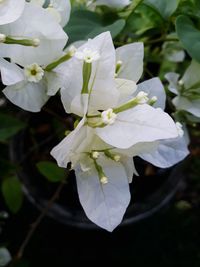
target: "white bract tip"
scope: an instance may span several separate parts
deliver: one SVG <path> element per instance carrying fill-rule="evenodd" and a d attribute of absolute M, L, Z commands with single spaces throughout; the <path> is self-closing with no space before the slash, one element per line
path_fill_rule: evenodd
<path fill-rule="evenodd" d="M 120 155 L 114 155 L 114 160 L 117 162 L 119 162 L 121 158 Z"/>
<path fill-rule="evenodd" d="M 87 63 L 91 63 L 95 61 L 99 60 L 100 56 L 99 52 L 91 49 L 92 48 L 84 48 L 83 51 L 76 51 L 74 56 L 78 59 L 80 60 L 84 60 Z"/>
<path fill-rule="evenodd" d="M 44 75 L 44 71 L 37 63 L 33 63 L 33 64 L 26 66 L 24 69 L 25 76 L 26 76 L 28 81 L 37 83 L 38 82 L 42 79 Z"/>
<path fill-rule="evenodd" d="M 108 178 L 104 176 L 102 178 L 101 176 L 100 182 L 103 184 L 107 184 L 108 182 Z"/>
<path fill-rule="evenodd" d="M 181 86 L 185 85 L 184 84 L 183 80 L 182 79 L 178 81 L 178 85 Z"/>
<path fill-rule="evenodd" d="M 102 122 L 108 125 L 110 125 L 114 123 L 117 117 L 117 114 L 113 112 L 113 108 L 112 110 L 111 108 L 107 110 L 102 112 L 101 115 Z"/>
<path fill-rule="evenodd" d="M 100 155 L 100 153 L 96 151 L 92 152 L 92 158 L 94 159 L 98 159 Z"/>
<path fill-rule="evenodd" d="M 33 41 L 33 46 L 38 47 L 40 44 L 40 40 L 38 38 L 34 38 Z"/>
<path fill-rule="evenodd" d="M 6 39 L 6 35 L 5 34 L 1 34 L 0 32 L 0 43 L 4 43 Z"/>
<path fill-rule="evenodd" d="M 149 101 L 148 94 L 146 92 L 142 91 L 141 91 L 137 94 L 136 98 L 136 102 L 137 100 L 138 104 L 144 104 L 148 102 Z"/>
<path fill-rule="evenodd" d="M 176 122 L 176 126 L 178 133 L 179 136 L 182 137 L 183 137 L 184 133 L 183 126 L 180 122 Z"/>

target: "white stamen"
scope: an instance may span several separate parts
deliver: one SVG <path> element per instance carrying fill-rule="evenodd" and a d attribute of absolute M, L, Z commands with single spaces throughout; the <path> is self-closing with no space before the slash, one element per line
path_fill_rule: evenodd
<path fill-rule="evenodd" d="M 176 122 L 176 126 L 178 133 L 179 137 L 183 137 L 184 133 L 183 126 L 180 122 Z"/>
<path fill-rule="evenodd" d="M 112 110 L 111 108 L 107 110 L 102 112 L 101 115 L 102 122 L 108 125 L 110 125 L 114 123 L 117 117 L 117 114 L 113 112 L 113 108 Z"/>
<path fill-rule="evenodd" d="M 104 176 L 102 178 L 101 176 L 100 182 L 103 184 L 107 184 L 108 182 L 108 178 Z"/>
<path fill-rule="evenodd" d="M 92 48 L 84 48 L 83 51 L 76 51 L 75 55 L 74 55 L 77 59 L 82 60 L 83 60 L 87 63 L 91 63 L 95 61 L 99 60 L 100 56 L 99 52 L 91 49 Z"/>
<path fill-rule="evenodd" d="M 33 64 L 26 66 L 24 69 L 25 76 L 26 76 L 28 81 L 37 83 L 38 82 L 42 79 L 44 75 L 44 71 L 37 63 L 33 63 Z"/>
<path fill-rule="evenodd" d="M 38 47 L 40 44 L 40 39 L 36 38 L 34 38 L 33 41 L 33 46 Z"/>
<path fill-rule="evenodd" d="M 100 155 L 100 153 L 96 151 L 92 152 L 92 158 L 94 159 L 98 159 Z"/>
<path fill-rule="evenodd" d="M 148 94 L 146 92 L 142 91 L 141 91 L 137 94 L 136 99 L 139 105 L 140 104 L 144 104 L 148 102 L 149 101 Z"/>

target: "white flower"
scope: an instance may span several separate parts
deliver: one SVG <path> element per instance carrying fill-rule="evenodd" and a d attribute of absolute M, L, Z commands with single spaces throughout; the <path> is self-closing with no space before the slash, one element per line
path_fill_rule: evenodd
<path fill-rule="evenodd" d="M 98 51 L 92 50 L 91 48 L 87 47 L 86 47 L 82 50 L 84 51 L 79 51 L 75 52 L 75 55 L 74 55 L 77 59 L 85 61 L 87 63 L 91 63 L 95 61 L 99 60 L 100 56 Z"/>
<path fill-rule="evenodd" d="M 136 99 L 139 105 L 140 104 L 144 104 L 148 102 L 149 101 L 148 94 L 143 91 L 141 91 L 136 95 Z"/>
<path fill-rule="evenodd" d="M 38 82 L 42 79 L 44 75 L 44 71 L 37 63 L 33 63 L 33 64 L 26 66 L 24 69 L 25 76 L 26 76 L 28 81 L 37 83 Z"/>
<path fill-rule="evenodd" d="M 48 5 L 47 9 L 57 20 L 61 25 L 63 28 L 66 25 L 69 20 L 70 16 L 71 8 L 70 0 L 51 0 L 49 6 Z"/>
<path fill-rule="evenodd" d="M 30 39 L 36 41 L 37 47 L 25 46 L 20 45 L 16 44 L 0 44 L 0 57 L 7 57 L 12 59 L 12 62 L 25 66 L 36 62 L 40 65 L 46 65 L 50 63 L 59 58 L 63 51 L 63 49 L 66 44 L 68 38 L 66 34 L 62 29 L 60 25 L 54 20 L 52 18 L 47 11 L 38 5 L 34 5 L 30 3 L 26 3 L 23 12 L 18 20 L 12 23 L 12 25 L 8 24 L 6 25 L 0 26 L 0 33 L 4 34 L 7 36 L 13 36 L 20 39 Z M 41 41 L 38 44 L 38 38 Z M 35 19 L 29 19 L 33 17 Z"/>
<path fill-rule="evenodd" d="M 200 117 L 200 102 L 199 95 L 200 97 L 199 88 L 200 79 L 199 74 L 200 68 L 200 64 L 193 60 L 190 65 L 185 72 L 182 78 L 180 80 L 180 75 L 176 73 L 167 73 L 165 76 L 169 83 L 169 85 L 168 89 L 173 93 L 177 95 L 172 101 L 175 106 L 177 110 L 184 110 L 188 112 L 197 117 Z"/>
<path fill-rule="evenodd" d="M 113 111 L 114 110 L 110 108 L 110 109 L 107 110 L 102 112 L 101 114 L 102 122 L 106 124 L 107 125 L 112 125 L 115 121 L 117 117 L 117 113 L 116 115 Z"/>
<path fill-rule="evenodd" d="M 24 9 L 25 1 L 26 0 L 1 0 L 0 3 L 0 25 L 2 25 L 10 23 L 16 21 L 21 15 Z"/>

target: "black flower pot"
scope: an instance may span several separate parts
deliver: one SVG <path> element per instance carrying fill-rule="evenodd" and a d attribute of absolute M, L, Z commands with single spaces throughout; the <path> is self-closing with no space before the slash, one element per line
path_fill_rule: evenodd
<path fill-rule="evenodd" d="M 56 131 L 52 121 L 53 119 L 52 115 L 44 111 L 37 114 L 28 114 L 23 113 L 19 116 L 27 121 L 27 128 L 15 136 L 12 141 L 10 147 L 11 158 L 13 162 L 20 165 L 18 176 L 22 182 L 24 191 L 29 200 L 40 210 L 44 209 L 57 188 L 58 184 L 52 183 L 46 180 L 38 171 L 36 167 L 37 162 L 45 160 L 53 160 L 48 152 L 59 142 Z M 131 201 L 120 226 L 125 226 L 137 222 L 150 216 L 167 204 L 171 200 L 183 178 L 183 169 L 185 162 L 178 164 L 172 168 L 164 169 L 155 168 L 139 158 L 135 159 L 136 168 L 141 176 L 135 177 L 130 185 L 131 196 Z M 68 181 L 65 185 L 58 199 L 50 208 L 47 214 L 59 222 L 69 226 L 85 229 L 100 229 L 96 225 L 91 222 L 86 216 L 79 201 L 76 185 L 76 180 L 73 170 L 69 176 Z M 61 126 L 61 132 L 63 131 Z"/>

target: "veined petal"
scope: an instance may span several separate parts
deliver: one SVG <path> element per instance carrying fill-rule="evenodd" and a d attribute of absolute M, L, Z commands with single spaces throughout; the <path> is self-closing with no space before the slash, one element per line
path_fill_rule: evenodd
<path fill-rule="evenodd" d="M 160 79 L 156 77 L 146 81 L 139 84 L 138 83 L 138 88 L 137 92 L 142 91 L 146 92 L 148 95 L 149 99 L 150 99 L 155 96 L 157 97 L 157 100 L 153 106 L 156 108 L 157 107 L 159 107 L 164 110 L 165 108 L 166 98 L 166 94 L 163 85 L 160 80 Z"/>
<path fill-rule="evenodd" d="M 21 15 L 24 9 L 25 1 L 26 0 L 5 0 L 1 3 L 0 4 L 0 25 L 7 24 L 12 22 L 18 19 Z"/>
<path fill-rule="evenodd" d="M 116 62 L 121 60 L 122 64 L 122 65 L 118 74 L 118 77 L 121 78 L 125 79 L 132 80 L 137 83 L 141 76 L 143 72 L 143 66 L 144 50 L 143 43 L 137 42 L 139 43 L 128 44 L 123 46 L 116 49 Z"/>
<path fill-rule="evenodd" d="M 12 85 L 6 87 L 3 91 L 3 92 L 10 101 L 14 104 L 24 109 L 25 110 L 33 112 L 39 112 L 44 104 L 46 103 L 49 98 L 46 94 L 46 87 L 42 82 L 38 83 L 34 83 L 23 81 L 22 82 Z"/>
<path fill-rule="evenodd" d="M 60 23 L 63 28 L 67 23 L 69 19 L 71 10 L 71 4 L 69 0 L 51 0 L 50 2 L 53 8 L 54 8 L 59 12 L 61 19 Z"/>
<path fill-rule="evenodd" d="M 58 23 L 53 20 L 50 14 L 46 10 L 39 6 L 30 3 L 26 3 L 25 6 L 24 11 L 18 20 L 11 24 L 5 25 L 2 28 L 1 33 L 12 36 L 19 36 L 22 38 L 37 38 L 41 41 L 38 47 L 30 47 L 19 45 L 0 44 L 1 49 L 0 54 L 3 57 L 10 57 L 12 61 L 21 65 L 24 66 L 31 64 L 35 62 L 40 65 L 47 65 L 54 61 L 62 55 L 62 51 L 66 43 L 68 38 L 66 34 Z M 34 19 L 29 19 L 33 17 L 34 15 Z"/>
<path fill-rule="evenodd" d="M 157 149 L 152 151 L 153 152 L 139 154 L 139 158 L 140 157 L 145 160 L 158 167 L 163 168 L 168 168 L 181 161 L 189 154 L 189 152 L 186 141 L 184 137 L 176 137 L 178 138 L 160 141 L 160 142 Z"/>
<path fill-rule="evenodd" d="M 179 96 L 178 96 L 174 98 L 172 102 L 173 102 L 173 103 L 176 107 L 179 110 L 183 110 L 187 111 L 197 117 L 200 117 L 200 102 L 199 98 L 198 100 L 188 100 L 187 98 Z"/>
<path fill-rule="evenodd" d="M 89 95 L 87 94 L 80 94 L 82 95 L 77 95 L 73 100 L 71 104 L 71 112 L 81 117 L 82 117 L 87 113 L 88 107 L 88 101 Z"/>
<path fill-rule="evenodd" d="M 150 142 L 158 140 L 166 139 L 171 138 L 177 138 L 178 134 L 176 126 L 174 122 L 168 114 L 164 112 L 159 108 L 156 109 L 148 105 L 144 104 L 143 105 L 139 105 L 132 109 L 119 113 L 114 124 L 101 128 L 96 128 L 96 132 L 99 137 L 107 143 L 117 148 L 121 148 L 123 149 L 128 148 L 134 145 L 141 142 Z"/>
<path fill-rule="evenodd" d="M 126 172 L 127 178 L 128 178 L 128 182 L 131 183 L 133 179 L 133 176 L 136 175 L 138 176 L 139 175 L 135 167 L 135 166 L 134 162 L 133 157 L 131 157 L 121 156 L 120 162 L 122 163 Z"/>
<path fill-rule="evenodd" d="M 52 96 L 56 94 L 61 87 L 62 85 L 62 76 L 58 73 L 54 72 L 56 71 L 52 71 L 50 72 L 45 72 L 45 77 L 47 84 L 47 95 Z"/>
<path fill-rule="evenodd" d="M 128 181 L 127 177 L 126 172 L 122 164 L 106 159 L 100 163 L 108 179 L 108 183 L 103 185 L 100 181 L 97 173 L 94 167 L 88 172 L 83 172 L 80 167 L 75 169 L 78 191 L 80 201 L 86 214 L 90 220 L 99 226 L 111 232 L 116 227 L 121 223 L 123 216 L 130 201 L 130 195 Z"/>
<path fill-rule="evenodd" d="M 13 63 L 11 63 L 2 58 L 0 58 L 0 64 L 1 78 L 4 85 L 12 85 L 22 81 L 25 79 L 23 71 L 20 67 Z"/>
<path fill-rule="evenodd" d="M 118 90 L 120 94 L 119 98 L 118 105 L 123 103 L 129 100 L 137 89 L 137 86 L 135 82 L 131 80 L 129 80 L 117 78 L 116 80 L 115 78 L 116 85 Z"/>

